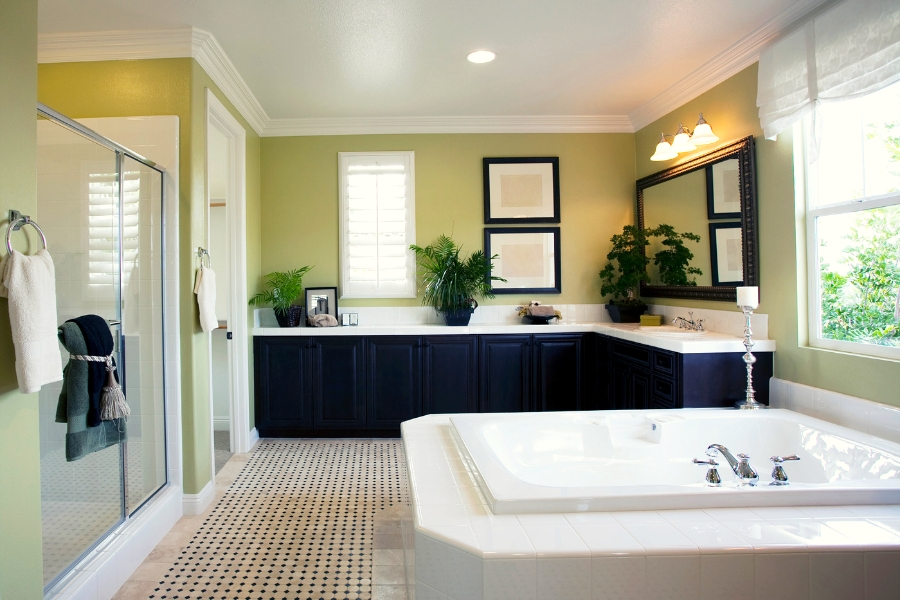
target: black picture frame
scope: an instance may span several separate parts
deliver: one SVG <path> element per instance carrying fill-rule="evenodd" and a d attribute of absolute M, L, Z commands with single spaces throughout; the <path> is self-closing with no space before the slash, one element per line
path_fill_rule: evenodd
<path fill-rule="evenodd" d="M 715 185 L 714 169 L 715 165 L 723 163 L 732 160 L 737 160 L 734 158 L 726 158 L 715 163 L 707 165 L 705 169 L 706 179 L 707 205 L 707 214 L 709 220 L 741 219 L 741 211 L 729 212 L 716 212 Z"/>
<path fill-rule="evenodd" d="M 560 195 L 559 172 L 559 157 L 502 157 L 498 158 L 483 158 L 484 224 L 519 224 L 560 223 Z M 492 214 L 491 175 L 492 165 L 509 165 L 512 164 L 521 164 L 550 165 L 552 177 L 552 214 L 529 217 L 525 216 L 517 217 L 499 216 Z M 551 201 L 542 194 L 542 206 L 549 205 Z M 498 198 L 493 199 L 499 202 Z"/>
<path fill-rule="evenodd" d="M 718 259 L 718 239 L 717 232 L 721 230 L 730 229 L 735 229 L 740 230 L 742 226 L 741 222 L 725 222 L 709 223 L 709 236 L 711 269 L 712 283 L 713 287 L 717 287 L 744 286 L 743 280 L 722 279 Z M 743 264 L 743 257 L 741 261 Z"/>
<path fill-rule="evenodd" d="M 501 282 L 490 282 L 493 294 L 561 294 L 561 243 L 559 227 L 505 227 L 503 228 L 484 228 L 484 252 L 488 258 L 500 253 L 492 242 L 492 236 L 499 235 L 519 235 L 552 234 L 554 281 L 553 287 L 496 287 L 496 285 L 507 285 Z"/>
<path fill-rule="evenodd" d="M 315 302 L 316 298 L 323 295 L 327 300 L 327 309 L 324 314 L 332 315 L 340 322 L 338 315 L 338 300 L 337 287 L 307 287 L 305 290 L 305 299 L 307 314 L 308 317 L 316 314 L 323 314 L 314 310 L 319 302 Z"/>

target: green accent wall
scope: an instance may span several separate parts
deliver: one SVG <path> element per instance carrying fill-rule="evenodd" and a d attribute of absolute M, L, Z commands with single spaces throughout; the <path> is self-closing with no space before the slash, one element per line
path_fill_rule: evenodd
<path fill-rule="evenodd" d="M 38 100 L 71 118 L 173 115 L 179 116 L 180 157 L 179 162 L 179 241 L 181 250 L 179 271 L 181 324 L 180 329 L 182 372 L 182 437 L 184 492 L 197 494 L 212 480 L 211 461 L 210 391 L 209 387 L 207 335 L 201 333 L 195 297 L 192 293 L 196 259 L 192 249 L 206 245 L 206 89 L 210 88 L 247 131 L 247 204 L 248 278 L 258 279 L 259 270 L 259 138 L 197 62 L 190 58 L 152 60 L 43 64 L 38 67 Z"/>
<path fill-rule="evenodd" d="M 759 124 L 756 102 L 758 65 L 754 64 L 639 131 L 635 135 L 637 177 L 641 177 L 665 169 L 724 144 L 753 134 L 756 140 L 760 246 L 760 311 L 769 315 L 769 337 L 776 340 L 775 375 L 779 378 L 900 407 L 900 361 L 875 358 L 809 347 L 807 341 L 806 310 L 805 211 L 795 203 L 792 131 L 784 132 L 774 141 L 764 139 Z M 721 140 L 714 145 L 699 147 L 697 151 L 681 155 L 675 160 L 658 163 L 650 161 L 661 132 L 674 133 L 680 121 L 692 129 L 701 111 Z M 732 303 L 704 302 L 647 298 L 648 303 L 688 305 L 714 309 L 738 310 Z"/>
<path fill-rule="evenodd" d="M 314 264 L 315 268 L 303 279 L 306 286 L 340 286 L 339 257 L 339 207 L 338 152 L 410 150 L 415 152 L 416 243 L 427 245 L 442 233 L 452 235 L 466 253 L 482 248 L 484 224 L 482 162 L 483 157 L 558 156 L 560 160 L 562 295 L 501 295 L 483 304 L 515 304 L 538 298 L 547 304 L 594 303 L 601 302 L 599 275 L 611 236 L 634 219 L 634 136 L 630 134 L 425 134 L 419 135 L 393 135 L 270 137 L 261 139 L 261 217 L 266 229 L 262 241 L 262 273 Z M 340 301 L 341 306 L 418 306 L 422 299 L 349 299 Z"/>
<path fill-rule="evenodd" d="M 0 298 L 0 541 L 0 599 L 35 600 L 43 598 L 42 575 L 39 416 L 38 394 L 20 394 L 18 390 L 7 300 Z M 37 0 L 14 0 L 0 3 L 0 222 L 5 236 L 8 209 L 17 209 L 38 219 L 36 191 L 36 164 L 37 158 L 35 105 L 37 82 Z M 26 228 L 29 243 L 25 244 L 25 234 L 15 235 L 18 249 L 32 251 L 39 242 L 30 228 Z"/>

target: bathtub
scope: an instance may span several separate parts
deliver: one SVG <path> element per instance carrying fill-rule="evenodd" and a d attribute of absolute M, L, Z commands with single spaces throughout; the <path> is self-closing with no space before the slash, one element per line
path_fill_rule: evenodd
<path fill-rule="evenodd" d="M 816 505 L 900 504 L 900 444 L 786 410 L 741 411 L 710 409 L 683 409 L 679 410 L 455 415 L 450 418 L 452 439 L 494 514 L 536 513 Z M 724 457 L 717 456 L 722 485 L 714 488 L 706 484 L 706 465 L 694 465 L 692 458 L 705 459 L 708 445 L 716 443 L 727 447 L 733 454 L 746 453 L 760 477 L 756 486 L 740 485 Z M 790 485 L 772 486 L 770 456 L 798 454 L 800 461 L 784 463 Z"/>

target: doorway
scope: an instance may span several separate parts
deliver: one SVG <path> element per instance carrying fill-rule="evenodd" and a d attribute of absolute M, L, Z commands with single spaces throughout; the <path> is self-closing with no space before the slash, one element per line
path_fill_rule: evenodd
<path fill-rule="evenodd" d="M 248 365 L 249 361 L 246 270 L 245 130 L 211 91 L 207 90 L 207 243 L 211 265 L 216 273 L 216 314 L 220 326 L 209 335 L 209 374 L 212 462 L 213 474 L 217 473 L 232 453 L 247 453 L 250 448 Z"/>

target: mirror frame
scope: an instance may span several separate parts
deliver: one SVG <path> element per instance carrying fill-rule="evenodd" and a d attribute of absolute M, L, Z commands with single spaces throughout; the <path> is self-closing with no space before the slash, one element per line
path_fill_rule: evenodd
<path fill-rule="evenodd" d="M 744 286 L 759 286 L 757 206 L 755 159 L 755 143 L 752 135 L 680 164 L 637 180 L 636 184 L 637 200 L 637 224 L 640 229 L 646 228 L 644 217 L 644 190 L 684 174 L 706 168 L 708 165 L 734 158 L 739 161 L 739 175 L 740 183 Z M 642 282 L 640 289 L 641 297 L 657 297 L 717 301 L 729 301 L 736 302 L 736 288 L 727 286 L 674 286 L 648 285 Z"/>

